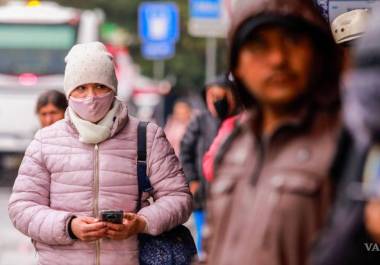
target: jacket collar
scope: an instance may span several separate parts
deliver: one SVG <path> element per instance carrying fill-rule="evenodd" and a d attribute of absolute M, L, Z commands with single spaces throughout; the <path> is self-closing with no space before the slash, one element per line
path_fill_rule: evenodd
<path fill-rule="evenodd" d="M 247 129 L 253 132 L 257 139 L 261 139 L 265 140 L 270 141 L 277 137 L 285 132 L 296 130 L 297 131 L 301 130 L 305 130 L 308 126 L 308 124 L 312 121 L 314 113 L 311 106 L 303 106 L 297 111 L 290 115 L 279 124 L 276 127 L 271 134 L 263 135 L 262 132 L 262 113 L 259 109 L 255 109 L 248 111 L 242 115 L 238 122 L 243 129 Z"/>

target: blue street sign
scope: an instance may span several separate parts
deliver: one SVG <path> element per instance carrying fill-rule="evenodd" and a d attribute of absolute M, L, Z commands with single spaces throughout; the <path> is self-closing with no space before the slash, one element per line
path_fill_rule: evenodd
<path fill-rule="evenodd" d="M 179 38 L 179 13 L 178 8 L 176 4 L 171 2 L 162 3 L 156 2 L 147 2 L 140 4 L 138 12 L 139 18 L 138 22 L 139 26 L 139 36 L 143 42 L 168 42 L 172 43 L 176 42 Z"/>
<path fill-rule="evenodd" d="M 146 42 L 142 44 L 141 51 L 144 58 L 150 60 L 161 60 L 168 59 L 174 56 L 175 52 L 175 43 L 171 42 Z"/>
<path fill-rule="evenodd" d="M 219 19 L 221 16 L 221 4 L 220 0 L 190 0 L 190 15 L 192 19 Z"/>

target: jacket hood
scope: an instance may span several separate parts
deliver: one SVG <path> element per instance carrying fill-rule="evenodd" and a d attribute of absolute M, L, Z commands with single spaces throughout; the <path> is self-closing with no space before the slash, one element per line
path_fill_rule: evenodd
<path fill-rule="evenodd" d="M 230 43 L 234 36 L 234 35 L 240 26 L 249 18 L 267 14 L 272 14 L 280 17 L 293 16 L 301 18 L 306 21 L 327 32 L 330 32 L 329 26 L 316 7 L 312 0 L 254 0 L 256 1 L 248 0 L 240 0 L 238 5 L 233 12 L 230 26 L 228 34 L 228 38 Z"/>
<path fill-rule="evenodd" d="M 339 86 L 342 67 L 342 54 L 341 50 L 334 41 L 329 25 L 313 2 L 312 0 L 258 0 L 254 1 L 250 0 L 242 0 L 233 12 L 228 37 L 230 53 L 230 71 L 233 73 L 237 65 L 238 56 L 244 42 L 248 40 L 250 34 L 259 27 L 267 25 L 278 25 L 282 27 L 286 27 L 296 31 L 300 31 L 307 35 L 311 38 L 314 48 L 318 65 L 311 77 L 310 84 L 311 98 L 316 101 L 316 105 L 333 106 L 339 106 Z M 235 76 L 237 87 L 236 91 L 237 96 L 247 108 L 257 105 L 255 101 L 245 88 L 241 81 Z"/>
<path fill-rule="evenodd" d="M 229 79 L 227 74 L 224 74 L 217 76 L 215 79 L 206 83 L 202 90 L 202 98 L 205 104 L 206 102 L 206 93 L 209 88 L 213 86 L 217 86 L 223 88 L 227 90 L 232 89 L 234 85 L 234 82 Z"/>

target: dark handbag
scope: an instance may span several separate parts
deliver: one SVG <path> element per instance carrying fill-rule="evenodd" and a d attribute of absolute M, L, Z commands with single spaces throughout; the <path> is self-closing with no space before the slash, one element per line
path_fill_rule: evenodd
<path fill-rule="evenodd" d="M 146 234 L 138 234 L 139 244 L 139 255 L 140 265 L 187 265 L 191 264 L 192 260 L 197 253 L 193 237 L 188 229 L 184 225 L 179 225 L 171 230 L 163 233 L 157 236 L 153 236 Z M 140 122 L 138 126 L 137 156 L 138 195 L 137 210 L 141 209 L 142 192 L 146 192 L 150 193 L 154 190 L 146 173 L 147 166 L 146 161 L 146 130 L 148 123 L 146 122 Z"/>

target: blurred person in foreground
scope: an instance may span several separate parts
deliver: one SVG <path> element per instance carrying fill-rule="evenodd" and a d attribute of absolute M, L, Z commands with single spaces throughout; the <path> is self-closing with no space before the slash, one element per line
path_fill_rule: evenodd
<path fill-rule="evenodd" d="M 364 264 L 368 265 L 380 263 L 380 169 L 380 154 L 379 150 L 380 134 L 380 32 L 379 22 L 380 5 L 374 10 L 367 26 L 368 13 L 364 10 L 356 10 L 343 14 L 333 22 L 333 31 L 341 34 L 335 37 L 339 44 L 348 47 L 346 53 L 352 53 L 354 57 L 349 59 L 351 67 L 347 71 L 343 89 L 344 95 L 344 106 L 345 128 L 341 135 L 338 146 L 338 150 L 332 170 L 332 175 L 337 188 L 336 199 L 328 221 L 313 250 L 312 265 L 333 265 L 337 264 L 348 265 Z"/>
<path fill-rule="evenodd" d="M 237 96 L 244 104 L 248 112 L 239 119 L 237 126 L 221 148 L 215 162 L 215 178 L 210 186 L 210 191 L 207 203 L 207 224 L 204 230 L 206 263 L 216 265 L 232 264 L 247 265 L 255 264 L 266 265 L 303 265 L 307 263 L 310 248 L 325 219 L 330 203 L 330 178 L 328 173 L 331 164 L 340 127 L 339 113 L 340 109 L 339 86 L 342 64 L 341 51 L 335 43 L 328 25 L 310 0 L 291 0 L 241 1 L 233 14 L 229 36 L 230 52 L 230 71 L 234 74 Z"/>
<path fill-rule="evenodd" d="M 184 100 L 178 99 L 174 104 L 173 111 L 171 115 L 169 116 L 164 129 L 167 138 L 170 144 L 172 145 L 176 155 L 179 157 L 180 151 L 180 144 L 187 127 L 190 121 L 192 113 L 192 109 L 190 103 Z"/>
<path fill-rule="evenodd" d="M 39 95 L 36 106 L 36 111 L 42 128 L 52 125 L 55 122 L 64 118 L 64 114 L 68 105 L 68 103 L 65 94 L 59 91 L 55 90 L 49 90 Z"/>
<path fill-rule="evenodd" d="M 201 233 L 204 221 L 204 214 L 206 195 L 206 188 L 207 184 L 202 171 L 202 162 L 204 154 L 208 149 L 216 135 L 221 122 L 234 113 L 236 108 L 236 104 L 231 89 L 231 84 L 224 74 L 215 80 L 206 84 L 203 94 L 207 110 L 194 115 L 188 126 L 185 134 L 182 139 L 180 149 L 180 159 L 188 182 L 190 186 L 190 190 L 194 198 L 194 210 L 193 214 L 196 227 L 196 243 L 199 254 L 201 255 Z"/>
<path fill-rule="evenodd" d="M 105 264 L 135 265 L 139 264 L 138 233 L 157 235 L 185 222 L 191 214 L 192 199 L 180 164 L 165 136 L 162 129 L 150 122 L 146 129 L 147 171 L 154 191 L 151 195 L 154 201 L 150 204 L 147 200 L 149 196 L 144 193 L 142 197 L 142 208 L 136 210 L 139 198 L 137 174 L 137 129 L 139 122 L 136 118 L 128 115 L 127 106 L 115 97 L 117 93 L 117 81 L 112 57 L 101 42 L 92 42 L 75 45 L 67 54 L 64 81 L 64 90 L 69 103 L 64 119 L 38 131 L 26 152 L 13 188 L 8 207 L 10 219 L 18 230 L 31 238 L 39 257 L 39 264 Z M 125 214 L 121 224 L 100 220 L 101 210 L 123 210 Z"/>

